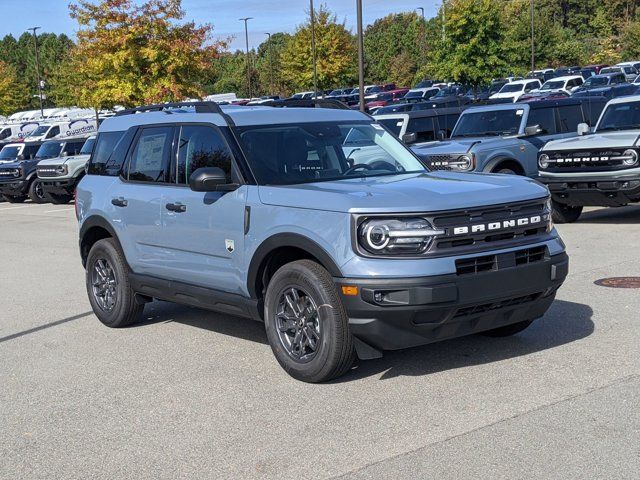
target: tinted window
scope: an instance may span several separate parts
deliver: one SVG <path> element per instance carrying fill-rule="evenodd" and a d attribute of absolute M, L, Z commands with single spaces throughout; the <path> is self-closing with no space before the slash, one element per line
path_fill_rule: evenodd
<path fill-rule="evenodd" d="M 79 154 L 85 142 L 84 141 L 80 141 L 78 142 L 67 142 L 63 149 L 63 151 L 67 153 L 70 156 Z"/>
<path fill-rule="evenodd" d="M 165 182 L 167 179 L 167 167 L 169 164 L 173 140 L 174 127 L 151 127 L 143 129 L 137 141 L 129 160 L 128 179 L 133 181 L 154 182 Z"/>
<path fill-rule="evenodd" d="M 119 162 L 110 161 L 111 156 L 118 143 L 123 136 L 125 132 L 121 131 L 117 132 L 113 132 L 99 133 L 96 139 L 95 147 L 89 162 L 88 174 L 101 175 L 118 176 L 121 165 Z"/>
<path fill-rule="evenodd" d="M 439 130 L 443 130 L 446 134 L 448 138 L 449 137 L 460 115 L 458 114 L 450 114 L 448 115 L 438 115 L 437 119 L 439 126 Z"/>
<path fill-rule="evenodd" d="M 452 136 L 459 137 L 465 137 L 499 135 L 510 135 L 517 134 L 520 128 L 524 109 L 507 109 L 503 110 L 491 110 L 479 112 L 466 111 L 461 117 Z"/>
<path fill-rule="evenodd" d="M 7 138 L 11 135 L 11 130 L 10 128 L 6 128 L 0 132 L 0 140 L 3 140 Z"/>
<path fill-rule="evenodd" d="M 569 105 L 565 106 L 558 107 L 559 121 L 560 133 L 575 132 L 578 124 L 585 122 L 581 106 L 579 105 Z"/>
<path fill-rule="evenodd" d="M 5 146 L 0 152 L 0 160 L 4 160 L 15 159 L 19 155 L 20 147 L 16 146 Z"/>
<path fill-rule="evenodd" d="M 552 134 L 556 133 L 555 116 L 554 108 L 539 108 L 537 109 L 530 109 L 529 116 L 527 122 L 527 126 L 532 126 L 539 125 L 542 129 L 544 134 Z"/>
<path fill-rule="evenodd" d="M 46 136 L 46 138 L 51 138 L 55 136 L 60 134 L 60 127 L 58 126 L 53 126 L 49 131 Z"/>
<path fill-rule="evenodd" d="M 178 146 L 177 183 L 182 184 L 188 184 L 189 178 L 192 173 L 199 168 L 206 167 L 217 167 L 222 169 L 227 175 L 227 182 L 231 184 L 231 173 L 232 155 L 227 145 L 218 131 L 210 127 L 202 126 L 182 126 Z"/>
<path fill-rule="evenodd" d="M 417 137 L 417 141 L 422 142 L 427 141 L 431 141 L 435 140 L 435 132 L 433 120 L 433 117 L 426 117 L 422 118 L 410 118 L 407 127 L 407 133 L 416 133 Z"/>
<path fill-rule="evenodd" d="M 90 138 L 86 140 L 86 141 L 83 145 L 80 151 L 81 156 L 82 155 L 90 155 L 92 151 L 95 144 L 96 139 L 94 138 Z"/>
<path fill-rule="evenodd" d="M 640 128 L 640 102 L 631 102 L 627 103 L 610 105 L 604 112 L 597 128 L 598 131 L 611 130 L 617 130 L 636 129 Z"/>
<path fill-rule="evenodd" d="M 58 157 L 61 151 L 64 144 L 63 142 L 50 141 L 42 144 L 38 150 L 36 156 L 36 158 L 44 159 L 49 158 L 53 158 Z"/>
<path fill-rule="evenodd" d="M 388 118 L 386 119 L 378 119 L 378 122 L 383 125 L 397 137 L 399 136 L 403 123 L 403 119 L 399 118 Z"/>
<path fill-rule="evenodd" d="M 25 145 L 24 150 L 23 148 L 22 155 L 23 155 L 25 159 L 29 159 L 34 158 L 40 147 L 39 143 L 34 145 Z"/>

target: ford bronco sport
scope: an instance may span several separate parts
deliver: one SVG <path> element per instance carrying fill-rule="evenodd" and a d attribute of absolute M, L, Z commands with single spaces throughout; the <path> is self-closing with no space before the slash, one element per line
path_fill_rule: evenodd
<path fill-rule="evenodd" d="M 279 364 L 293 377 L 310 382 L 326 381 L 349 371 L 357 355 L 363 359 L 380 357 L 385 349 L 399 349 L 479 332 L 502 337 L 520 332 L 547 311 L 569 270 L 564 245 L 551 222 L 547 189 L 527 178 L 428 171 L 400 141 L 370 117 L 356 111 L 318 108 L 220 107 L 212 102 L 155 105 L 122 112 L 102 122 L 86 175 L 77 187 L 76 210 L 80 228 L 79 243 L 89 299 L 97 318 L 109 327 L 122 327 L 139 320 L 145 303 L 157 298 L 265 321 L 266 335 Z M 349 159 L 354 148 L 366 147 L 366 153 Z"/>
<path fill-rule="evenodd" d="M 552 195 L 553 203 L 553 218 L 557 223 L 574 222 L 579 218 L 584 206 L 620 206 L 640 201 L 640 95 L 611 100 L 605 108 L 592 134 L 586 124 L 578 126 L 578 137 L 550 142 L 544 146 L 540 153 L 539 159 L 540 181 L 547 185 Z"/>

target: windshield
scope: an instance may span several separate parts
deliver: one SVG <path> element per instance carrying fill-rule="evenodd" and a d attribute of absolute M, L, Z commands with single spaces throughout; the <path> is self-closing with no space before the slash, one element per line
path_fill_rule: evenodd
<path fill-rule="evenodd" d="M 385 119 L 378 119 L 377 121 L 383 125 L 397 137 L 399 136 L 403 123 L 403 118 L 387 118 Z"/>
<path fill-rule="evenodd" d="M 606 77 L 595 76 L 589 78 L 584 82 L 583 86 L 586 87 L 604 86 L 608 85 L 608 77 Z"/>
<path fill-rule="evenodd" d="M 564 88 L 565 82 L 563 81 L 548 81 L 539 89 L 542 90 L 549 90 L 560 89 Z"/>
<path fill-rule="evenodd" d="M 426 92 L 420 91 L 409 91 L 405 96 L 405 98 L 421 98 L 424 94 Z"/>
<path fill-rule="evenodd" d="M 46 142 L 40 147 L 36 154 L 36 159 L 54 158 L 59 156 L 61 150 L 64 143 L 56 142 Z"/>
<path fill-rule="evenodd" d="M 0 152 L 0 160 L 15 159 L 17 158 L 20 153 L 20 147 L 18 146 L 5 146 Z"/>
<path fill-rule="evenodd" d="M 504 93 L 519 92 L 523 90 L 524 88 L 524 84 L 518 84 L 508 83 L 510 84 L 505 84 L 501 89 L 499 93 Z"/>
<path fill-rule="evenodd" d="M 41 125 L 43 126 L 39 126 L 31 132 L 30 132 L 28 136 L 40 136 L 46 134 L 50 127 L 49 125 Z"/>
<path fill-rule="evenodd" d="M 616 67 L 613 67 L 609 68 L 605 68 L 601 69 L 600 73 L 602 74 L 613 73 L 618 73 L 622 70 L 620 68 Z"/>
<path fill-rule="evenodd" d="M 366 122 L 321 122 L 272 126 L 268 125 L 239 128 L 240 138 L 246 152 L 249 164 L 259 184 L 266 185 L 285 185 L 339 180 L 408 173 L 421 173 L 426 171 L 424 167 L 414 155 L 390 133 L 379 125 Z"/>
<path fill-rule="evenodd" d="M 451 138 L 462 137 L 492 136 L 513 135 L 518 134 L 524 113 L 524 109 L 506 109 L 504 110 L 494 110 L 478 112 L 466 112 L 462 114 L 452 133 Z"/>
<path fill-rule="evenodd" d="M 613 104 L 606 108 L 597 127 L 597 131 L 618 130 L 640 129 L 640 101 L 633 102 L 618 104 Z"/>
<path fill-rule="evenodd" d="M 85 143 L 83 144 L 82 148 L 79 153 L 81 155 L 89 155 L 92 153 L 93 147 L 95 143 L 96 138 L 92 136 L 92 138 L 87 139 Z"/>

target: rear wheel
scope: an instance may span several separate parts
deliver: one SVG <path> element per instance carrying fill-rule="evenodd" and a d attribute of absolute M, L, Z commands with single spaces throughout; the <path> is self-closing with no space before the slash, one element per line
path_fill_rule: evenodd
<path fill-rule="evenodd" d="M 64 195 L 48 193 L 47 195 L 52 204 L 66 204 L 68 203 L 73 199 L 73 195 Z"/>
<path fill-rule="evenodd" d="M 44 191 L 42 184 L 38 179 L 34 179 L 29 186 L 28 193 L 29 197 L 33 203 L 38 203 L 38 204 L 47 202 L 47 196 Z"/>
<path fill-rule="evenodd" d="M 21 196 L 3 195 L 4 200 L 10 203 L 22 203 L 25 201 L 26 197 Z"/>
<path fill-rule="evenodd" d="M 111 238 L 100 240 L 93 245 L 88 256 L 86 266 L 86 286 L 90 302 L 94 312 L 100 321 L 108 327 L 117 328 L 124 327 L 138 321 L 145 305 L 137 301 L 135 293 L 131 287 L 128 276 L 129 269 L 121 252 L 115 241 Z"/>
<path fill-rule="evenodd" d="M 552 220 L 556 223 L 560 224 L 567 223 L 572 223 L 578 220 L 583 210 L 583 206 L 571 206 L 552 201 Z"/>
<path fill-rule="evenodd" d="M 288 264 L 282 267 L 275 273 L 268 286 L 265 301 L 265 324 L 267 336 L 274 354 L 283 369 L 296 379 L 312 383 L 327 381 L 342 375 L 352 367 L 355 359 L 353 340 L 349 328 L 347 315 L 331 276 L 321 265 L 309 260 L 300 260 Z"/>
<path fill-rule="evenodd" d="M 514 335 L 521 332 L 530 326 L 533 322 L 533 320 L 528 320 L 501 327 L 483 332 L 482 331 L 482 335 L 493 337 L 505 337 Z"/>

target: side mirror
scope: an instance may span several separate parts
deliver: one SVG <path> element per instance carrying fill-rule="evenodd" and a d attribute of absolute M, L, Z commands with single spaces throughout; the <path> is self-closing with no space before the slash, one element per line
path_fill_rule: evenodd
<path fill-rule="evenodd" d="M 543 133 L 543 129 L 538 125 L 535 125 L 531 126 L 525 127 L 524 134 L 525 132 L 525 136 L 534 136 Z"/>
<path fill-rule="evenodd" d="M 583 136 L 589 133 L 590 132 L 590 128 L 588 124 L 586 123 L 579 123 L 577 127 L 577 132 L 578 136 Z"/>
<path fill-rule="evenodd" d="M 21 154 L 17 156 L 17 160 L 25 160 L 25 155 Z"/>
<path fill-rule="evenodd" d="M 198 192 L 231 191 L 238 188 L 238 184 L 228 184 L 225 172 L 221 169 L 217 167 L 204 167 L 196 170 L 189 176 L 189 185 L 191 190 Z"/>
<path fill-rule="evenodd" d="M 407 133 L 403 135 L 401 139 L 403 143 L 407 144 L 411 144 L 416 142 L 417 140 L 417 134 L 414 132 L 410 133 Z"/>
<path fill-rule="evenodd" d="M 447 135 L 445 131 L 443 130 L 439 130 L 437 133 L 437 139 L 438 141 L 442 141 L 446 139 L 447 137 Z"/>
<path fill-rule="evenodd" d="M 63 151 L 62 153 L 61 151 L 60 157 L 65 157 L 69 156 L 69 153 L 67 151 Z"/>

